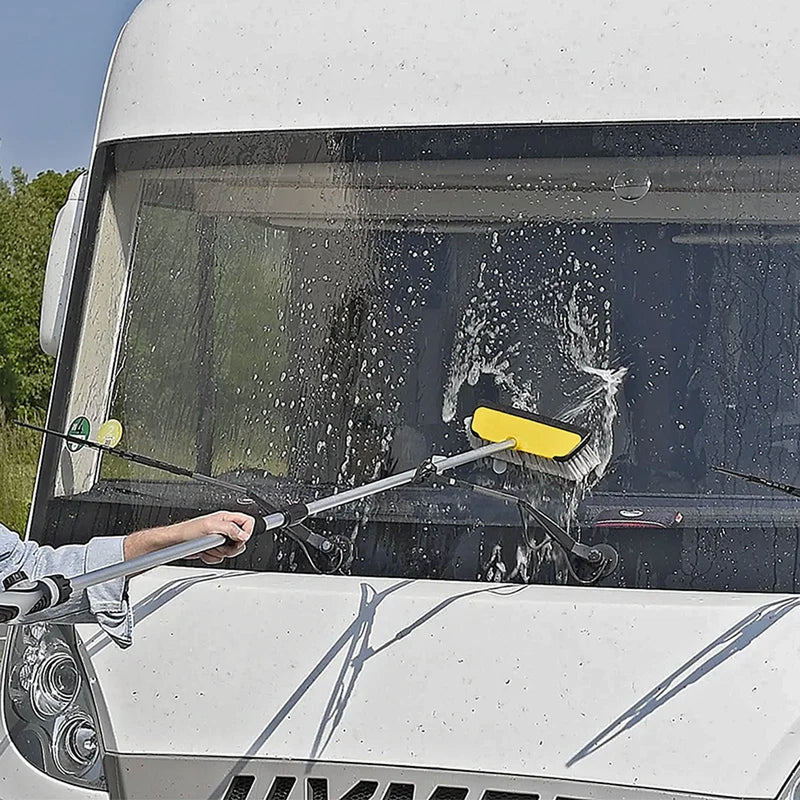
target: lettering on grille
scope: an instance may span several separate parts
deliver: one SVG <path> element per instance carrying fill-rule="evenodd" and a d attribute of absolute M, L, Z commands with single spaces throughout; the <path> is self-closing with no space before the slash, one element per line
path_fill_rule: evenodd
<path fill-rule="evenodd" d="M 327 779 L 308 777 L 306 781 L 306 800 L 374 800 L 379 786 L 378 780 L 360 780 L 338 798 L 331 798 Z M 288 800 L 297 780 L 293 777 L 275 777 L 264 800 Z M 379 800 L 415 800 L 415 784 L 390 782 Z M 441 785 L 434 788 L 426 800 L 466 800 L 469 794 L 469 788 Z M 539 795 L 534 793 L 515 792 L 489 789 L 481 793 L 481 800 L 539 800 Z"/>
<path fill-rule="evenodd" d="M 378 787 L 378 781 L 359 781 L 344 794 L 338 800 L 371 800 Z M 307 800 L 329 800 L 328 787 L 328 781 L 324 778 L 307 778 Z"/>

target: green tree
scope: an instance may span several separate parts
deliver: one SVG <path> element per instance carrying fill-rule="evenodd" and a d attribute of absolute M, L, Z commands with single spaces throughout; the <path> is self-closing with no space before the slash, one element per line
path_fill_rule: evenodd
<path fill-rule="evenodd" d="M 13 168 L 10 185 L 0 177 L 0 417 L 45 409 L 52 379 L 53 359 L 41 352 L 38 342 L 38 322 L 46 262 L 55 216 L 65 201 L 69 190 L 80 170 L 71 171 L 63 174 L 52 171 L 43 172 L 30 182 L 22 169 Z"/>
<path fill-rule="evenodd" d="M 51 171 L 41 173 L 30 182 L 21 169 L 13 168 L 10 183 L 0 176 L 0 521 L 17 530 L 24 530 L 34 483 L 40 439 L 39 434 L 13 425 L 8 421 L 21 416 L 43 421 L 51 385 L 54 360 L 39 349 L 38 326 L 46 262 L 55 216 L 67 197 L 70 188 L 80 169 L 63 174 Z"/>

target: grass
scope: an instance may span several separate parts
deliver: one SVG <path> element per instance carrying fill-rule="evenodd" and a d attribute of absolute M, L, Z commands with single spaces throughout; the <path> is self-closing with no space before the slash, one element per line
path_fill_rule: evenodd
<path fill-rule="evenodd" d="M 34 431 L 24 429 L 7 422 L 0 424 L 0 523 L 23 534 L 27 519 L 28 513 L 32 498 L 41 440 L 41 435 Z M 41 423 L 39 419 L 30 419 L 31 422 Z"/>

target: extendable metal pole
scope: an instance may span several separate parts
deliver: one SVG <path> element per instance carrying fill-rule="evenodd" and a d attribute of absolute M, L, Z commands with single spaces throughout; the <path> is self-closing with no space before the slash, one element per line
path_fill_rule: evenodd
<path fill-rule="evenodd" d="M 137 574 L 158 566 L 198 554 L 227 542 L 227 538 L 220 534 L 210 534 L 165 548 L 118 564 L 92 571 L 70 580 L 74 590 L 78 590 L 112 579 Z M 419 467 L 317 500 L 298 504 L 284 511 L 277 511 L 257 520 L 256 533 L 283 528 L 292 523 L 295 510 L 302 509 L 303 516 L 312 516 L 412 482 L 419 473 Z M 428 463 L 435 474 L 484 458 L 514 447 L 516 443 L 512 438 L 503 442 L 490 444 L 467 452 L 448 457 L 433 457 Z"/>
<path fill-rule="evenodd" d="M 69 579 L 59 576 L 49 576 L 36 581 L 30 581 L 20 574 L 15 582 L 7 580 L 5 591 L 0 591 L 0 622 L 9 622 L 30 613 L 53 607 L 65 602 L 72 593 L 113 579 L 135 575 L 168 563 L 202 553 L 227 542 L 228 538 L 220 534 L 209 534 Z M 439 474 L 444 471 L 491 456 L 517 446 L 513 438 L 448 457 L 434 456 L 418 468 L 407 471 L 307 503 L 298 503 L 263 517 L 257 517 L 254 534 L 295 525 L 307 517 L 410 483 L 419 478 Z"/>

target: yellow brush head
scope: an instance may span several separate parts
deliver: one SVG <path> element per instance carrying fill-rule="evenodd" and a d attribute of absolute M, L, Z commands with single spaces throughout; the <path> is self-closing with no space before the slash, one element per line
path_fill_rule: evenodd
<path fill-rule="evenodd" d="M 538 457 L 561 461 L 569 459 L 577 453 L 589 438 L 589 431 L 571 425 L 560 421 L 518 410 L 483 405 L 477 408 L 472 416 L 471 429 L 474 435 L 487 442 L 500 442 L 513 438 L 516 443 L 514 450 Z"/>

